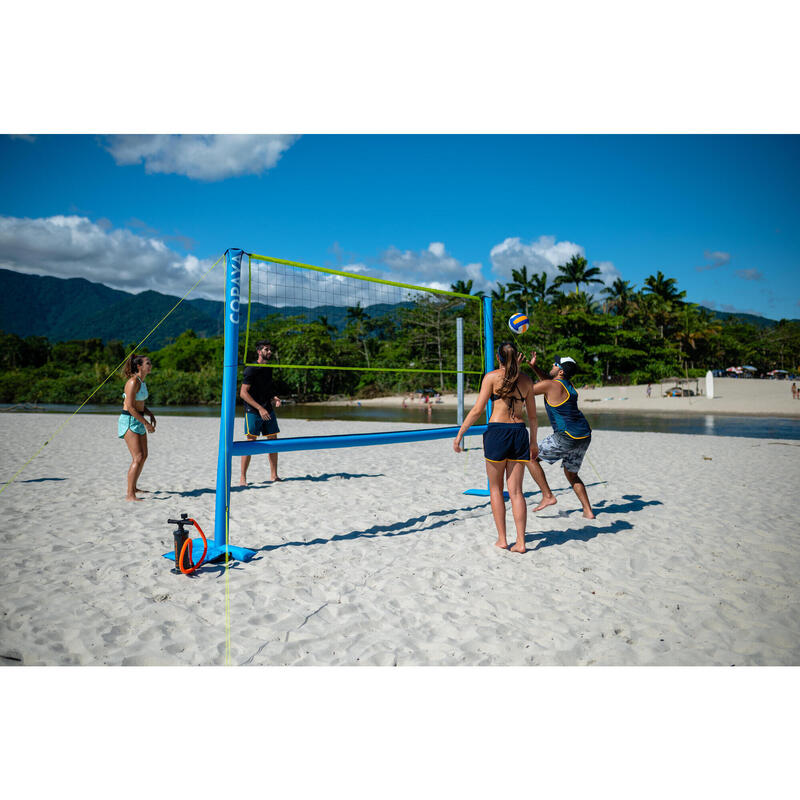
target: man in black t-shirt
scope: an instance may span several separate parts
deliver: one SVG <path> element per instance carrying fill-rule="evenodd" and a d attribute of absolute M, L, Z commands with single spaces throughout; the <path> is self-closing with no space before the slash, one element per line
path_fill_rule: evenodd
<path fill-rule="evenodd" d="M 268 366 L 246 366 L 244 372 L 240 392 L 240 396 L 244 402 L 245 412 L 244 426 L 247 439 L 254 440 L 261 436 L 276 440 L 279 429 L 274 409 L 281 405 L 273 380 L 273 368 Z M 265 365 L 275 352 L 274 346 L 269 341 L 261 340 L 256 343 L 257 363 Z M 269 453 L 271 481 L 280 482 L 277 471 L 278 453 Z M 246 473 L 252 456 L 247 455 L 241 457 L 241 485 L 247 485 Z"/>

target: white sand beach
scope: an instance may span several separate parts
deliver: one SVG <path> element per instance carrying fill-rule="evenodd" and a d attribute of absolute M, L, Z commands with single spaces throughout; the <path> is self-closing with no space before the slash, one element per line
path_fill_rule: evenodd
<path fill-rule="evenodd" d="M 781 417 L 800 417 L 800 400 L 793 399 L 791 393 L 792 381 L 782 380 L 718 378 L 714 380 L 714 398 L 708 398 L 704 378 L 699 378 L 696 385 L 694 380 L 685 385 L 693 391 L 698 388 L 700 395 L 683 397 L 664 397 L 665 393 L 674 385 L 670 382 L 652 383 L 651 396 L 647 398 L 646 385 L 625 386 L 585 387 L 577 385 L 581 402 L 587 410 L 601 410 L 670 413 L 765 415 Z M 398 396 L 359 400 L 360 405 L 401 406 L 404 400 L 402 394 Z M 439 404 L 456 407 L 457 399 L 454 394 L 443 394 Z M 467 411 L 476 401 L 477 393 L 466 393 L 465 404 Z M 413 401 L 405 400 L 416 406 L 423 404 L 418 394 Z M 352 405 L 356 401 L 338 401 L 343 405 Z M 543 401 L 537 400 L 541 410 Z"/>
<path fill-rule="evenodd" d="M 559 504 L 528 517 L 528 553 L 519 555 L 497 549 L 488 498 L 463 495 L 462 490 L 486 486 L 480 437 L 468 437 L 469 452 L 455 455 L 449 440 L 360 448 L 280 454 L 281 484 L 267 483 L 266 455 L 253 458 L 250 486 L 232 491 L 231 543 L 259 551 L 255 559 L 226 569 L 209 563 L 191 577 L 171 574 L 172 527 L 165 520 L 186 511 L 212 537 L 218 424 L 213 418 L 161 417 L 139 485 L 154 492 L 135 505 L 123 500 L 129 457 L 113 416 L 77 415 L 0 496 L 0 665 L 222 665 L 228 633 L 233 665 L 787 665 L 800 663 L 800 545 L 796 486 L 800 471 L 800 442 L 596 430 L 582 473 L 598 518 L 586 521 L 558 466 L 546 470 Z M 0 416 L 0 478 L 5 482 L 66 418 L 58 414 L 7 414 Z M 366 423 L 282 420 L 282 437 L 366 431 Z M 538 489 L 528 475 L 525 486 L 530 508 L 537 503 Z"/>

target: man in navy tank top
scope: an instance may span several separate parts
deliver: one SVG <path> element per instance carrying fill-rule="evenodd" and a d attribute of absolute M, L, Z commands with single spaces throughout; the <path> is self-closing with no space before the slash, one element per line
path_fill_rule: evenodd
<path fill-rule="evenodd" d="M 543 395 L 545 408 L 554 432 L 538 444 L 538 457 L 528 462 L 528 468 L 542 493 L 542 501 L 533 511 L 539 511 L 558 502 L 548 484 L 540 461 L 543 460 L 551 464 L 561 460 L 565 475 L 582 505 L 583 518 L 595 519 L 585 486 L 578 473 L 591 441 L 591 429 L 588 422 L 577 406 L 578 394 L 571 381 L 577 370 L 577 363 L 568 356 L 556 358 L 549 373 L 545 373 L 536 366 L 537 353 L 533 352 L 529 363 L 540 380 L 534 384 L 534 395 Z"/>

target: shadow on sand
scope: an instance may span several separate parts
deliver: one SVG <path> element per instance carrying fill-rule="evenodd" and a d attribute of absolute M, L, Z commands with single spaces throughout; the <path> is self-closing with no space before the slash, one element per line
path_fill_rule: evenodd
<path fill-rule="evenodd" d="M 629 501 L 628 503 L 616 503 L 609 505 L 605 505 L 606 500 L 591 505 L 596 517 L 602 514 L 613 514 L 632 513 L 640 511 L 649 506 L 663 505 L 662 501 L 654 500 L 645 501 L 641 499 L 641 495 L 623 495 L 621 499 Z M 565 515 L 576 513 L 581 513 L 581 508 L 576 508 L 560 512 Z"/>
<path fill-rule="evenodd" d="M 352 531 L 344 534 L 339 534 L 326 538 L 317 538 L 307 541 L 297 541 L 287 542 L 277 545 L 269 545 L 259 548 L 259 552 L 267 552 L 287 547 L 302 547 L 327 544 L 333 542 L 385 536 L 399 536 L 433 530 L 460 520 L 452 516 L 460 512 L 471 511 L 489 507 L 488 502 L 471 506 L 453 509 L 436 511 L 391 524 L 373 526 L 369 529 Z M 437 517 L 452 517 L 447 519 L 435 519 L 428 524 L 420 527 L 420 524 Z"/>
<path fill-rule="evenodd" d="M 588 524 L 583 527 L 564 531 L 555 531 L 530 534 L 526 534 L 526 543 L 536 545 L 529 548 L 531 552 L 548 546 L 561 545 L 571 541 L 588 541 L 602 534 L 614 534 L 624 531 L 632 530 L 634 526 L 626 521 L 616 521 L 607 526 L 603 527 L 592 524 Z"/>
<path fill-rule="evenodd" d="M 298 481 L 306 482 L 317 482 L 338 479 L 348 480 L 358 478 L 368 478 L 383 477 L 383 473 L 375 474 L 358 474 L 341 472 L 343 473 L 330 473 L 319 475 L 298 476 L 281 479 L 280 483 L 286 483 Z M 179 491 L 159 490 L 158 494 L 171 495 L 182 497 L 197 497 L 207 494 L 215 494 L 217 489 L 213 487 L 181 492 Z M 251 482 L 246 486 L 242 486 L 232 483 L 231 488 L 232 493 L 245 491 L 251 489 L 265 488 L 273 485 L 273 481 L 265 481 L 261 482 Z"/>

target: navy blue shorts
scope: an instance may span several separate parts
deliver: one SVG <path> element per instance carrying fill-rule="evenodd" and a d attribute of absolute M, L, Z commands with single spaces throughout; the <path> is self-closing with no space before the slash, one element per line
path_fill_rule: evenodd
<path fill-rule="evenodd" d="M 274 410 L 271 410 L 269 420 L 263 420 L 259 414 L 250 412 L 245 412 L 244 427 L 245 434 L 249 436 L 266 436 L 272 434 L 276 434 L 280 431 Z"/>
<path fill-rule="evenodd" d="M 490 423 L 483 435 L 484 455 L 485 459 L 494 462 L 500 462 L 508 460 L 515 461 L 530 461 L 530 448 L 529 433 L 525 423 Z"/>

